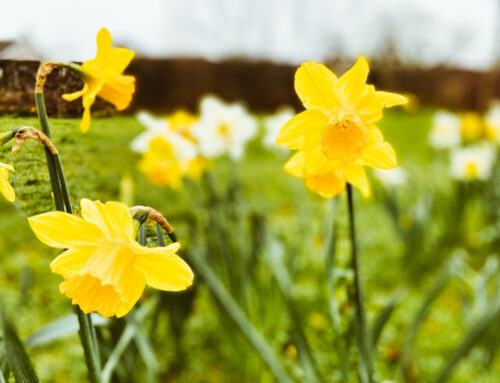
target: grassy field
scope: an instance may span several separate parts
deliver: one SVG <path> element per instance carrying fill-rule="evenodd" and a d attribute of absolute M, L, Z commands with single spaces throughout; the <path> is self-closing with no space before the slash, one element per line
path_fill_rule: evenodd
<path fill-rule="evenodd" d="M 355 200 L 363 280 L 367 301 L 368 319 L 371 324 L 386 304 L 396 297 L 399 303 L 381 335 L 376 354 L 376 369 L 379 380 L 398 380 L 402 348 L 409 335 L 417 314 L 440 277 L 444 281 L 418 327 L 406 368 L 406 380 L 423 382 L 432 381 L 482 314 L 475 285 L 486 258 L 493 253 L 497 242 L 495 214 L 490 206 L 498 198 L 494 187 L 469 191 L 464 224 L 454 221 L 456 206 L 462 203 L 455 194 L 459 189 L 447 176 L 446 157 L 435 153 L 426 142 L 433 109 L 425 109 L 413 114 L 402 111 L 388 111 L 380 126 L 387 139 L 395 148 L 401 163 L 411 174 L 406 185 L 394 191 L 385 191 L 376 180 L 372 180 L 373 196 L 364 200 L 357 192 Z M 313 353 L 327 382 L 338 381 L 336 349 L 328 313 L 324 246 L 333 208 L 338 232 L 336 247 L 340 275 L 349 278 L 347 267 L 348 242 L 344 193 L 333 201 L 325 201 L 306 190 L 302 181 L 286 174 L 282 168 L 289 152 L 264 150 L 257 139 L 249 145 L 245 159 L 236 166 L 221 159 L 212 166 L 216 192 L 223 194 L 236 185 L 238 202 L 234 212 L 244 217 L 234 229 L 233 246 L 258 253 L 258 240 L 242 233 L 258 233 L 254 226 L 265 227 L 266 235 L 282 247 L 283 261 L 293 282 L 295 297 Z M 9 153 L 11 144 L 0 150 L 0 161 L 14 164 L 16 170 L 11 179 L 18 198 L 13 206 L 0 199 L 0 251 L 2 270 L 0 274 L 0 293 L 2 305 L 24 339 L 55 319 L 71 312 L 69 301 L 58 293 L 59 276 L 50 273 L 49 264 L 56 253 L 40 244 L 27 225 L 26 216 L 53 209 L 43 149 L 29 142 L 14 156 Z M 195 184 L 178 191 L 152 187 L 136 169 L 138 157 L 129 150 L 129 143 L 142 129 L 133 116 L 94 119 L 88 135 L 80 134 L 77 119 L 55 119 L 51 121 L 52 135 L 64 165 L 74 206 L 84 197 L 103 201 L 120 199 L 123 192 L 120 187 L 122 178 L 129 175 L 133 178 L 135 204 L 149 205 L 164 213 L 176 229 L 180 241 L 196 257 L 196 240 L 208 236 L 190 222 L 205 206 L 201 187 Z M 162 381 L 195 382 L 272 381 L 272 377 L 255 353 L 213 300 L 202 280 L 196 279 L 196 295 L 182 326 L 176 326 L 176 309 L 157 321 L 155 347 Z M 248 278 L 258 286 L 242 304 L 266 336 L 297 382 L 303 380 L 291 337 L 291 323 L 265 261 L 257 256 L 253 260 L 259 266 L 248 270 Z M 77 335 L 28 350 L 42 381 L 84 381 L 86 371 Z M 500 382 L 500 360 L 490 339 L 499 339 L 494 329 L 488 328 L 472 350 L 461 361 L 450 380 L 454 382 Z M 0 117 L 0 131 L 23 125 L 39 126 L 35 118 Z M 450 277 L 442 278 L 451 254 L 464 262 L 453 266 Z M 340 281 L 335 292 L 342 304 L 346 305 L 345 288 Z M 181 295 L 167 298 L 179 307 L 191 297 Z M 496 292 L 490 291 L 482 298 L 489 302 Z M 152 300 L 156 292 L 146 290 L 147 300 Z M 488 204 L 482 200 L 483 195 L 490 196 Z M 141 365 L 138 361 L 136 374 L 141 374 Z"/>

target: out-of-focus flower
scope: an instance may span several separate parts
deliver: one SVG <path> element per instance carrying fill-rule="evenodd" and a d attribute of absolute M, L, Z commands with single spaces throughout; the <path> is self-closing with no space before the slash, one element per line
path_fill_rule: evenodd
<path fill-rule="evenodd" d="M 151 140 L 158 137 L 162 137 L 167 140 L 170 132 L 168 120 L 156 117 L 149 113 L 144 111 L 136 114 L 136 118 L 141 125 L 147 129 L 135 138 L 131 143 L 131 149 L 139 153 L 145 153 L 149 148 Z"/>
<path fill-rule="evenodd" d="M 182 184 L 183 171 L 174 146 L 162 137 L 158 136 L 151 140 L 149 144 L 149 150 L 145 152 L 138 166 L 140 171 L 142 171 L 147 177 L 150 183 L 157 186 L 168 186 L 174 189 L 180 188 Z"/>
<path fill-rule="evenodd" d="M 29 218 L 29 224 L 40 241 L 49 246 L 66 250 L 51 262 L 51 271 L 61 275 L 66 279 L 60 284 L 59 289 L 86 313 L 96 312 L 105 317 L 116 316 L 121 317 L 129 312 L 141 296 L 146 285 L 165 291 L 182 291 L 192 284 L 193 274 L 190 268 L 176 253 L 179 248 L 178 242 L 164 247 L 149 248 L 139 245 L 134 238 L 134 227 L 132 218 L 126 205 L 118 202 L 108 202 L 104 205 L 100 202 L 81 199 L 81 213 L 83 218 L 63 212 L 50 212 Z"/>
<path fill-rule="evenodd" d="M 171 115 L 166 117 L 168 122 L 170 130 L 177 133 L 181 135 L 185 138 L 190 140 L 195 141 L 194 137 L 192 136 L 192 132 L 194 124 L 198 120 L 198 116 L 190 113 L 182 109 L 176 111 Z"/>
<path fill-rule="evenodd" d="M 489 141 L 493 142 L 500 143 L 500 100 L 492 103 L 485 116 L 485 138 Z"/>
<path fill-rule="evenodd" d="M 263 140 L 263 145 L 269 148 L 276 148 L 275 144 L 280 132 L 281 128 L 295 115 L 295 111 L 290 107 L 281 107 L 275 114 L 268 117 L 264 118 L 265 134 Z"/>
<path fill-rule="evenodd" d="M 384 187 L 388 188 L 392 188 L 400 186 L 404 184 L 408 178 L 408 173 L 405 169 L 400 166 L 390 169 L 385 170 L 383 169 L 375 169 L 374 172 L 375 177 L 381 182 Z"/>
<path fill-rule="evenodd" d="M 70 94 L 66 94 L 61 97 L 68 101 L 73 101 L 82 96 L 84 112 L 80 127 L 83 132 L 87 132 L 90 126 L 91 118 L 90 110 L 95 100 L 96 96 L 100 97 L 114 105 L 117 110 L 123 110 L 129 105 L 135 90 L 135 79 L 133 76 L 123 75 L 122 73 L 130 63 L 134 56 L 134 52 L 124 48 L 112 48 L 112 42 L 110 33 L 106 28 L 102 28 L 98 33 L 97 38 L 97 53 L 95 58 L 84 62 L 81 66 L 73 63 L 68 66 L 73 70 L 81 77 L 84 82 L 84 86 L 82 90 Z"/>
<path fill-rule="evenodd" d="M 459 180 L 486 180 L 491 177 L 493 165 L 496 157 L 496 148 L 489 144 L 484 143 L 463 148 L 458 148 L 452 151 L 450 155 L 450 174 L 452 178 Z"/>
<path fill-rule="evenodd" d="M 188 140 L 195 142 L 195 141 L 191 133 L 193 125 L 197 120 L 197 117 L 182 110 L 178 110 L 173 114 L 164 118 L 155 116 L 145 111 L 137 113 L 136 117 L 140 124 L 147 129 L 131 142 L 131 149 L 142 154 L 148 150 L 150 141 L 157 137 L 162 137 L 169 141 L 172 133 L 179 135 Z"/>
<path fill-rule="evenodd" d="M 462 138 L 466 141 L 473 141 L 481 139 L 483 135 L 484 131 L 484 125 L 482 117 L 478 114 L 474 112 L 466 112 L 461 117 L 461 134 Z"/>
<path fill-rule="evenodd" d="M 452 113 L 444 111 L 439 111 L 434 114 L 432 125 L 432 129 L 430 133 L 429 139 L 432 146 L 438 149 L 457 147 L 461 142 L 461 122 L 459 117 Z"/>
<path fill-rule="evenodd" d="M 243 106 L 237 103 L 227 104 L 212 96 L 207 96 L 201 101 L 200 108 L 200 120 L 194 124 L 193 132 L 193 136 L 198 143 L 201 154 L 208 158 L 212 158 L 227 154 L 232 158 L 236 160 L 242 157 L 247 142 L 256 135 L 257 125 L 255 118 L 247 112 Z"/>
<path fill-rule="evenodd" d="M 363 165 L 367 165 L 375 168 L 390 169 L 397 165 L 396 155 L 392 147 L 383 139 L 383 135 L 374 123 L 382 118 L 384 108 L 406 103 L 406 98 L 397 94 L 375 90 L 374 86 L 366 84 L 369 68 L 365 58 L 360 57 L 352 68 L 339 79 L 324 65 L 313 62 L 308 62 L 301 65 L 295 74 L 295 89 L 306 109 L 294 117 L 281 129 L 277 143 L 300 151 L 287 164 L 285 168 L 289 171 L 293 168 L 292 174 L 305 178 L 307 187 L 325 197 L 334 196 L 344 189 L 346 181 L 359 188 L 364 195 L 369 195 L 369 187 Z"/>
<path fill-rule="evenodd" d="M 13 188 L 8 181 L 9 175 L 9 171 L 14 171 L 14 170 L 13 166 L 8 164 L 4 164 L 0 162 L 0 191 L 1 193 L 8 201 L 13 202 L 15 199 L 15 192 Z"/>

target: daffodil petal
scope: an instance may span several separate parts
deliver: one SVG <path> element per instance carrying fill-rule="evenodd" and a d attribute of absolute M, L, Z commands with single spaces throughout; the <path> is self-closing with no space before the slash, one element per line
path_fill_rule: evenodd
<path fill-rule="evenodd" d="M 15 193 L 14 189 L 10 184 L 8 181 L 8 170 L 3 168 L 0 168 L 0 191 L 3 196 L 10 202 L 16 201 L 15 200 Z M 1 174 L 4 173 L 6 174 Z"/>
<path fill-rule="evenodd" d="M 81 269 L 95 251 L 95 247 L 84 247 L 80 248 L 67 250 L 62 253 L 53 260 L 50 265 L 51 270 L 53 273 L 62 275 L 66 277 L 75 272 Z"/>
<path fill-rule="evenodd" d="M 346 185 L 345 180 L 339 172 L 333 172 L 328 174 L 322 175 L 318 175 L 308 176 L 306 179 L 306 186 L 311 190 L 318 194 L 324 198 L 329 198 L 333 197 L 338 194 L 344 190 Z"/>
<path fill-rule="evenodd" d="M 297 152 L 288 160 L 284 167 L 285 171 L 296 177 L 303 177 L 304 172 L 305 168 L 305 153 L 303 152 Z"/>
<path fill-rule="evenodd" d="M 93 223 L 103 230 L 109 238 L 122 239 L 132 239 L 133 233 L 133 226 L 132 219 L 127 206 L 120 202 L 111 201 L 104 204 L 99 201 L 92 201 L 88 199 L 82 199 L 80 203 L 82 216 L 85 220 Z"/>
<path fill-rule="evenodd" d="M 369 196 L 370 192 L 369 182 L 366 176 L 366 172 L 362 166 L 351 165 L 347 165 L 343 167 L 343 174 L 347 182 L 358 188 L 365 197 Z"/>
<path fill-rule="evenodd" d="M 381 103 L 386 108 L 392 107 L 398 105 L 406 104 L 409 100 L 407 98 L 401 95 L 394 93 L 382 91 L 376 91 L 375 94 L 374 98 L 374 102 Z"/>
<path fill-rule="evenodd" d="M 62 97 L 65 100 L 69 102 L 73 101 L 83 96 L 83 94 L 87 91 L 88 87 L 89 86 L 85 83 L 83 88 L 79 91 L 73 92 L 74 93 L 63 94 Z"/>
<path fill-rule="evenodd" d="M 276 141 L 277 145 L 286 145 L 290 149 L 300 149 L 309 150 L 314 148 L 314 146 L 319 146 L 321 130 L 327 125 L 328 120 L 326 115 L 319 110 L 311 109 L 302 112 L 296 115 L 283 126 Z"/>
<path fill-rule="evenodd" d="M 378 169 L 391 169 L 397 166 L 397 161 L 396 154 L 394 150 L 391 145 L 385 142 L 379 142 L 365 149 L 360 159 L 361 164 L 366 165 Z"/>
<path fill-rule="evenodd" d="M 357 59 L 356 64 L 340 77 L 336 85 L 337 92 L 345 105 L 353 104 L 359 97 L 363 95 L 363 89 L 369 73 L 369 67 L 366 59 L 362 56 Z"/>
<path fill-rule="evenodd" d="M 305 152 L 305 160 L 307 173 L 311 175 L 321 175 L 329 173 L 334 169 L 340 166 L 340 161 L 332 160 L 326 157 L 320 149 Z"/>
<path fill-rule="evenodd" d="M 130 63 L 134 57 L 135 53 L 129 49 L 123 48 L 113 48 L 109 53 L 109 60 L 108 65 L 106 69 L 112 73 L 118 75 L 122 73 Z"/>
<path fill-rule="evenodd" d="M 112 45 L 112 39 L 110 33 L 107 29 L 103 27 L 99 31 L 97 35 L 96 41 L 97 45 L 97 52 L 95 60 L 99 64 L 104 64 L 108 59 L 108 55 Z"/>
<path fill-rule="evenodd" d="M 180 291 L 185 289 L 191 285 L 194 277 L 191 269 L 187 263 L 174 253 L 180 248 L 177 243 L 165 247 L 149 248 L 145 247 L 141 247 L 141 254 L 137 256 L 136 264 L 136 268 L 142 272 L 145 276 L 147 285 L 160 290 L 169 291 Z"/>
<path fill-rule="evenodd" d="M 304 106 L 308 109 L 315 108 L 320 109 L 327 114 L 339 104 L 334 93 L 334 86 L 337 80 L 333 72 L 324 65 L 314 62 L 306 62 L 299 67 L 295 75 L 295 89 Z"/>
<path fill-rule="evenodd" d="M 86 107 L 88 108 L 84 108 L 84 113 L 83 111 L 82 119 L 79 126 L 82 133 L 87 133 L 90 127 L 91 119 L 90 107 Z"/>
<path fill-rule="evenodd" d="M 93 246 L 104 238 L 103 232 L 94 224 L 74 215 L 62 212 L 58 212 L 54 211 L 38 215 L 28 218 L 28 221 L 34 233 L 41 242 L 49 246 L 57 248 L 70 248 L 86 246 Z"/>

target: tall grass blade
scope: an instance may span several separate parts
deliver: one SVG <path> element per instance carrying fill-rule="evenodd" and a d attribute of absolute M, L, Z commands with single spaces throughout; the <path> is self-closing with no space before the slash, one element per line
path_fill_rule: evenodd
<path fill-rule="evenodd" d="M 250 321 L 243 311 L 234 300 L 215 274 L 201 257 L 189 257 L 190 262 L 194 265 L 195 271 L 202 277 L 212 294 L 224 309 L 231 319 L 235 322 L 252 346 L 260 355 L 263 360 L 267 365 L 273 374 L 276 380 L 281 383 L 291 383 L 292 381 L 272 348 L 261 334 Z"/>
<path fill-rule="evenodd" d="M 9 366 L 12 371 L 16 382 L 21 383 L 38 383 L 39 381 L 31 362 L 22 342 L 18 336 L 14 327 L 8 320 L 2 311 L 3 332 L 6 351 L 6 355 Z"/>
<path fill-rule="evenodd" d="M 294 337 L 298 350 L 299 358 L 304 368 L 305 374 L 307 378 L 307 382 L 323 382 L 317 368 L 317 364 L 314 358 L 305 333 L 300 315 L 297 309 L 297 304 L 294 299 L 293 292 L 293 284 L 289 275 L 281 259 L 282 255 L 281 247 L 270 241 L 267 253 L 272 272 L 287 307 L 290 316 L 295 326 L 294 331 Z"/>
<path fill-rule="evenodd" d="M 498 300 L 479 320 L 473 328 L 469 332 L 455 351 L 451 358 L 450 358 L 433 383 L 443 383 L 448 379 L 461 359 L 467 355 L 467 354 L 484 333 L 491 323 L 498 320 L 500 315 L 500 300 Z"/>

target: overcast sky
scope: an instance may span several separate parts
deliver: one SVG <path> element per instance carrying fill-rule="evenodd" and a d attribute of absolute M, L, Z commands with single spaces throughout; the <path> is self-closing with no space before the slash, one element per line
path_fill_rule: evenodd
<path fill-rule="evenodd" d="M 109 29 L 115 42 L 126 45 L 142 55 L 161 57 L 180 55 L 203 57 L 214 60 L 231 56 L 246 56 L 295 63 L 307 60 L 322 60 L 340 55 L 350 59 L 362 54 L 371 57 L 382 54 L 390 39 L 405 61 L 429 64 L 442 63 L 477 69 L 489 68 L 495 60 L 498 43 L 496 39 L 499 0 L 229 0 L 87 0 L 83 1 L 61 0 L 0 0 L 2 17 L 0 24 L 0 40 L 23 39 L 35 47 L 45 58 L 57 60 L 85 60 L 95 55 L 95 35 L 103 25 Z"/>

